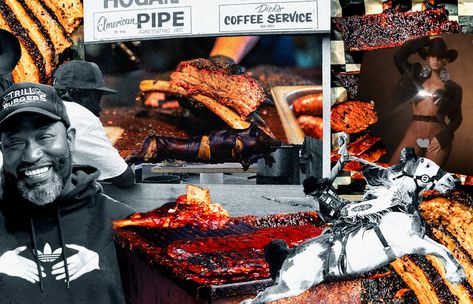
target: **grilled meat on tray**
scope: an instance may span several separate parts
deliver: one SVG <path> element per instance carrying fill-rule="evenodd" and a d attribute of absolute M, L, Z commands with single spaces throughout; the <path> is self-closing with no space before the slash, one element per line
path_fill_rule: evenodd
<path fill-rule="evenodd" d="M 211 98 L 202 94 L 198 94 L 188 95 L 188 92 L 184 89 L 167 81 L 157 80 L 143 80 L 140 84 L 140 91 L 144 94 L 152 92 L 161 92 L 181 96 L 180 104 L 182 103 L 182 99 L 186 98 L 189 99 L 187 105 L 195 107 L 192 112 L 201 114 L 205 112 L 198 109 L 197 104 L 201 105 L 222 119 L 229 126 L 234 129 L 245 129 L 250 126 L 250 122 L 242 117 L 236 112 Z"/>
<path fill-rule="evenodd" d="M 207 96 L 232 109 L 242 116 L 246 117 L 257 109 L 267 98 L 263 88 L 254 78 L 245 74 L 234 74 L 235 71 L 229 66 L 223 66 L 206 59 L 200 58 L 181 62 L 176 69 L 170 76 L 172 84 L 184 89 L 187 95 L 201 94 Z"/>

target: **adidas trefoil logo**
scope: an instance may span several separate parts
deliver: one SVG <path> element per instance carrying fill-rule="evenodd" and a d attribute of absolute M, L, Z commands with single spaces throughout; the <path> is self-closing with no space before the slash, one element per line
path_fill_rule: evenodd
<path fill-rule="evenodd" d="M 62 253 L 62 248 L 59 248 L 53 251 L 49 243 L 46 243 L 42 252 L 39 250 L 37 250 L 38 257 L 41 262 L 50 263 L 55 261 Z"/>

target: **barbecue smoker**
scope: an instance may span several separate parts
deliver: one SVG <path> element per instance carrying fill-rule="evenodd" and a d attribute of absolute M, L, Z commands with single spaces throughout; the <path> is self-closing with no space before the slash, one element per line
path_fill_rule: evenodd
<path fill-rule="evenodd" d="M 281 147 L 271 154 L 275 161 L 272 166 L 268 166 L 265 161 L 260 159 L 257 164 L 258 168 L 256 180 L 257 184 L 300 184 L 301 178 L 301 154 L 301 146 L 297 145 L 287 145 Z"/>
<path fill-rule="evenodd" d="M 276 86 L 271 89 L 271 94 L 277 109 L 288 144 L 282 146 L 270 155 L 275 159 L 275 163 L 270 166 L 266 165 L 263 160 L 258 160 L 257 184 L 300 184 L 302 180 L 309 176 L 313 176 L 318 178 L 322 178 L 322 140 L 305 135 L 295 117 L 293 106 L 293 102 L 299 98 L 305 96 L 312 94 L 322 94 L 322 87 L 317 85 L 309 86 Z"/>

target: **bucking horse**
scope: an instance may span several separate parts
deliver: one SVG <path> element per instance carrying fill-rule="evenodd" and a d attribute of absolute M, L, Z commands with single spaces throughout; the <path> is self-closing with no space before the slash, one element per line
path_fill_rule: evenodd
<path fill-rule="evenodd" d="M 388 264 L 397 258 L 409 254 L 433 255 L 439 258 L 443 265 L 448 281 L 453 284 L 460 284 L 466 277 L 462 267 L 447 248 L 426 236 L 425 227 L 418 210 L 421 192 L 425 190 L 436 190 L 443 194 L 454 187 L 454 178 L 429 159 L 416 156 L 412 149 L 407 148 L 401 152 L 401 161 L 392 167 L 384 168 L 375 165 L 364 172 L 368 187 L 362 201 L 358 202 L 343 201 L 334 194 L 332 184 L 327 185 L 327 181 L 319 183 L 317 190 L 312 185 L 306 193 L 318 200 L 325 220 L 334 224 L 319 236 L 311 239 L 289 250 L 275 278 L 275 284 L 262 291 L 253 299 L 244 300 L 242 304 L 251 304 L 266 303 L 288 297 L 296 296 L 308 289 L 324 281 L 358 276 Z M 323 206 L 332 206 L 327 210 L 322 210 Z M 350 160 L 350 156 L 346 156 L 344 160 Z M 283 242 L 279 240 L 274 244 Z"/>

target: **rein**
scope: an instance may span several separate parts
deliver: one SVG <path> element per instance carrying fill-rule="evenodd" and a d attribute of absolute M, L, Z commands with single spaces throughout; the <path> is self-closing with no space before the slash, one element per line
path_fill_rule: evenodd
<path fill-rule="evenodd" d="M 423 183 L 425 184 L 431 181 L 432 185 L 426 190 L 430 190 L 434 189 L 437 184 L 443 176 L 447 173 L 446 171 L 442 172 L 441 173 L 440 167 L 437 171 L 436 175 L 432 176 L 426 175 L 428 174 L 423 174 L 419 176 L 411 174 L 410 174 L 403 169 L 400 175 L 394 177 L 393 180 L 395 180 L 401 178 L 405 176 L 412 178 L 415 182 L 418 188 L 420 186 L 418 182 L 419 180 Z"/>

